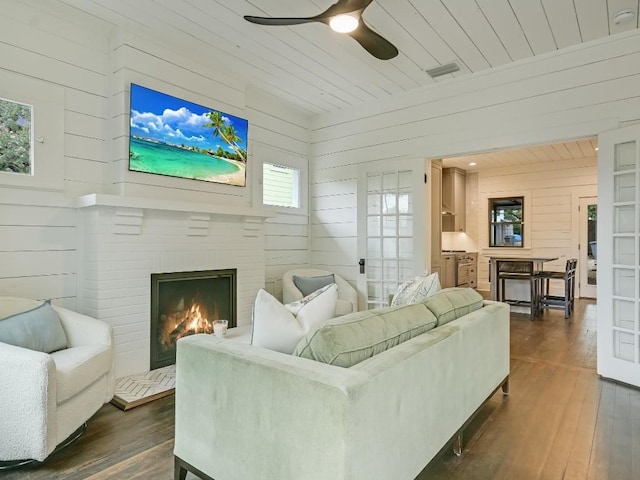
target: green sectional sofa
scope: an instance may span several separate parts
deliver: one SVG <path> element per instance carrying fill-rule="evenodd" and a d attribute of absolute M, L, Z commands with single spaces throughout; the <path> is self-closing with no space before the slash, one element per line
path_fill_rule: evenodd
<path fill-rule="evenodd" d="M 412 480 L 451 439 L 461 439 L 462 429 L 478 409 L 501 386 L 507 392 L 509 369 L 509 305 L 484 300 L 471 289 L 446 289 L 419 304 L 349 314 L 319 326 L 302 339 L 292 356 L 227 338 L 222 339 L 209 335 L 195 335 L 178 341 L 175 439 L 176 479 L 185 477 L 187 469 L 204 479 L 227 480 Z"/>

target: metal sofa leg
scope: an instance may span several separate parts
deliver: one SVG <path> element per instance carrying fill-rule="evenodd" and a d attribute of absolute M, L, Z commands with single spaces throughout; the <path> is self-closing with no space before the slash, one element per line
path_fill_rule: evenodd
<path fill-rule="evenodd" d="M 187 472 L 190 472 L 197 477 L 202 480 L 215 480 L 192 465 L 186 462 L 177 456 L 174 455 L 174 480 L 185 480 L 186 478 Z"/>
<path fill-rule="evenodd" d="M 186 480 L 187 470 L 180 459 L 178 457 L 174 457 L 174 480 Z"/>
<path fill-rule="evenodd" d="M 457 433 L 454 439 L 453 448 L 453 452 L 456 456 L 460 457 L 462 453 L 463 443 L 463 431 L 461 428 Z"/>
<path fill-rule="evenodd" d="M 507 375 L 507 377 L 502 384 L 501 387 L 504 396 L 510 395 L 509 394 L 509 378 Z"/>

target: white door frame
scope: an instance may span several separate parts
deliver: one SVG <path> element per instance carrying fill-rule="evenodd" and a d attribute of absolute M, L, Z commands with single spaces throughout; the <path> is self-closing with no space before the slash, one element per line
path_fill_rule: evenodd
<path fill-rule="evenodd" d="M 598 266 L 597 277 L 598 291 L 597 314 L 597 373 L 602 376 L 640 387 L 640 295 L 639 291 L 640 277 L 640 227 L 638 217 L 640 206 L 640 125 L 634 125 L 600 134 L 598 138 L 598 199 Z M 618 145 L 623 145 L 624 157 L 631 159 L 627 166 L 617 167 L 616 154 Z"/>
<path fill-rule="evenodd" d="M 597 298 L 597 285 L 588 284 L 588 253 L 589 249 L 588 240 L 588 225 L 586 209 L 590 205 L 597 204 L 597 196 L 581 196 L 579 199 L 579 219 L 578 223 L 579 233 L 579 256 L 578 260 L 579 286 L 579 297 L 588 298 Z"/>

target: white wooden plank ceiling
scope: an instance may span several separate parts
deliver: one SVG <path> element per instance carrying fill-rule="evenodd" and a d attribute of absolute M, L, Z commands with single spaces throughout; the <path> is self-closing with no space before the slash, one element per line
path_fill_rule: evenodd
<path fill-rule="evenodd" d="M 521 165 L 529 165 L 533 163 L 541 163 L 560 162 L 577 159 L 597 157 L 597 138 L 588 138 L 552 144 L 531 146 L 515 149 L 490 152 L 472 155 L 448 158 L 443 160 L 443 167 L 455 167 L 472 172 L 476 172 L 487 169 L 506 168 Z"/>
<path fill-rule="evenodd" d="M 272 16 L 310 16 L 320 13 L 332 4 L 331 0 L 53 0 L 49 4 L 66 16 L 88 14 L 102 19 L 113 28 L 141 32 L 191 52 L 199 58 L 209 60 L 211 64 L 255 81 L 261 88 L 295 103 L 312 113 L 323 113 L 386 98 L 392 95 L 438 82 L 446 82 L 457 76 L 468 75 L 502 65 L 638 28 L 639 0 L 375 0 L 365 11 L 363 17 L 372 28 L 395 45 L 401 53 L 392 60 L 384 61 L 372 57 L 351 38 L 331 31 L 326 25 L 316 23 L 287 27 L 270 27 L 251 24 L 242 19 L 243 15 Z M 454 61 L 458 63 L 461 71 L 433 79 L 424 70 Z M 615 23 L 614 16 L 625 9 L 633 13 L 623 22 Z"/>

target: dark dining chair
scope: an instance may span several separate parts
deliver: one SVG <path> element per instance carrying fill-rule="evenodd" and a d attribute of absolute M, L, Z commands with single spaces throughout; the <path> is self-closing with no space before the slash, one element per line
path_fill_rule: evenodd
<path fill-rule="evenodd" d="M 537 312 L 541 313 L 546 309 L 557 309 L 564 310 L 566 320 L 574 310 L 575 298 L 575 289 L 577 265 L 577 259 L 571 258 L 566 261 L 565 271 L 540 271 L 535 274 L 536 304 L 535 308 Z M 564 285 L 564 295 L 550 295 L 550 283 L 552 280 L 557 281 L 562 281 Z"/>
<path fill-rule="evenodd" d="M 497 283 L 497 300 L 517 306 L 525 306 L 530 307 L 530 318 L 533 319 L 536 315 L 536 285 L 534 279 L 533 262 L 529 261 L 511 261 L 507 262 L 499 262 L 497 269 L 498 282 Z M 506 280 L 513 280 L 526 281 L 530 283 L 530 301 L 506 299 Z"/>

